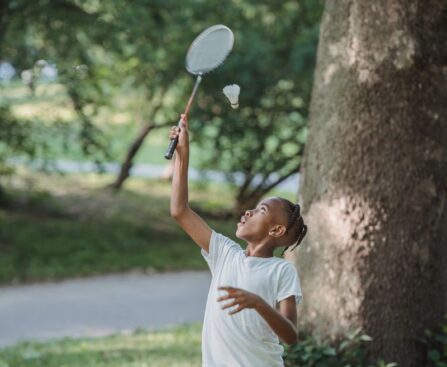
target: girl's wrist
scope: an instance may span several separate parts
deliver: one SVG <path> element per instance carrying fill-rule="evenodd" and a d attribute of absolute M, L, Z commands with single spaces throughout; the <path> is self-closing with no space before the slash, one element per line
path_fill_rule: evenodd
<path fill-rule="evenodd" d="M 257 297 L 254 308 L 259 312 L 260 311 L 265 307 L 266 303 L 262 297 L 258 296 Z"/>

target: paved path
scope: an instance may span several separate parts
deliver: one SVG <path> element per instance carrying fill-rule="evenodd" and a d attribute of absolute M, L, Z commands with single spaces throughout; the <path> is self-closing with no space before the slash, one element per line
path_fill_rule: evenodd
<path fill-rule="evenodd" d="M 202 321 L 211 277 L 209 272 L 182 272 L 150 275 L 136 274 L 113 275 L 51 283 L 13 287 L 0 287 L 0 346 L 12 345 L 20 340 L 29 339 L 44 340 L 66 336 L 100 336 L 122 331 L 129 331 L 139 327 L 148 329 L 164 327 L 181 323 Z"/>

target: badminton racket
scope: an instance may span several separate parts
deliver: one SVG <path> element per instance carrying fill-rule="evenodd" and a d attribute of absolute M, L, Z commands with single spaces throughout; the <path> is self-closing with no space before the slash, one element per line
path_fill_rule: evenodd
<path fill-rule="evenodd" d="M 186 56 L 185 65 L 186 69 L 189 73 L 197 76 L 192 92 L 185 109 L 184 114 L 186 120 L 191 105 L 203 76 L 205 74 L 215 69 L 222 64 L 232 49 L 234 42 L 234 36 L 232 31 L 224 25 L 215 25 L 206 29 L 197 36 L 189 48 Z M 165 159 L 171 159 L 178 142 L 178 137 L 171 141 L 165 155 Z M 180 118 L 177 126 L 181 127 L 182 118 Z"/>

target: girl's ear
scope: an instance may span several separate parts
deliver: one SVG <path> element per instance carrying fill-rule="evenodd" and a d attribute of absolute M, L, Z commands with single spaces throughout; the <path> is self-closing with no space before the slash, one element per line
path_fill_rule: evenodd
<path fill-rule="evenodd" d="M 281 237 L 285 234 L 286 230 L 286 227 L 283 225 L 276 225 L 270 229 L 269 234 L 270 236 L 275 237 Z"/>

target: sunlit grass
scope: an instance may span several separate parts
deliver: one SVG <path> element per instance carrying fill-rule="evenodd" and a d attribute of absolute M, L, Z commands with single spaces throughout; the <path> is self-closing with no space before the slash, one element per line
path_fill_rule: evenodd
<path fill-rule="evenodd" d="M 141 367 L 145 366 L 156 367 L 186 367 L 199 366 L 201 361 L 201 324 L 192 324 L 160 331 L 149 332 L 140 330 L 128 335 L 117 335 L 101 338 L 65 339 L 46 343 L 28 342 L 19 344 L 11 348 L 0 349 L 0 367 L 62 367 L 100 367 L 104 366 L 111 367 Z"/>

